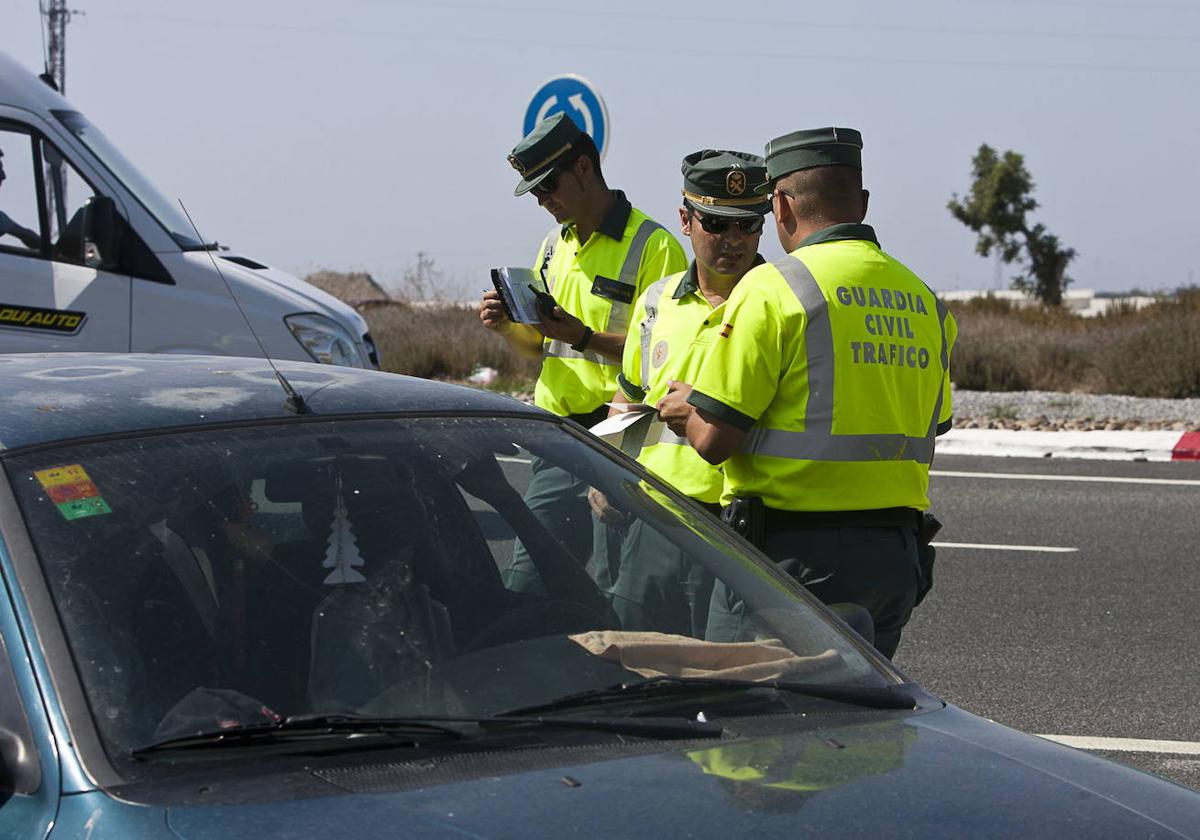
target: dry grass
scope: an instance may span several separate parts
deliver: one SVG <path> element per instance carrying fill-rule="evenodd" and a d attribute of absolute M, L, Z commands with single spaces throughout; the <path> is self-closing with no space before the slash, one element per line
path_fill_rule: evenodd
<path fill-rule="evenodd" d="M 952 307 L 960 328 L 952 362 L 953 378 L 960 388 L 989 391 L 1042 390 L 1179 398 L 1200 396 L 1200 287 L 1193 286 L 1140 311 L 1120 308 L 1103 317 L 1084 319 L 1062 310 L 1013 308 L 1002 300 L 981 299 Z M 519 391 L 529 390 L 539 364 L 516 357 L 499 337 L 482 328 L 474 309 L 452 305 L 422 306 L 391 303 L 363 308 L 386 370 L 429 378 L 464 380 L 479 366 L 495 367 L 500 377 L 491 387 Z"/>
<path fill-rule="evenodd" d="M 951 306 L 960 328 L 952 362 L 954 383 L 965 389 L 995 391 L 1018 390 L 1071 391 L 1176 398 L 1200 396 L 1200 287 L 1184 289 L 1140 311 L 1120 306 L 1103 317 L 1084 319 L 1061 310 L 1014 308 L 1002 300 L 984 299 Z"/>
<path fill-rule="evenodd" d="M 366 319 L 381 356 L 381 366 L 387 371 L 427 378 L 465 380 L 479 365 L 497 369 L 500 379 L 493 384 L 531 382 L 537 375 L 539 363 L 520 358 L 508 349 L 504 341 L 483 327 L 475 309 L 456 305 L 414 306 L 397 302 L 363 307 L 361 312 Z"/>

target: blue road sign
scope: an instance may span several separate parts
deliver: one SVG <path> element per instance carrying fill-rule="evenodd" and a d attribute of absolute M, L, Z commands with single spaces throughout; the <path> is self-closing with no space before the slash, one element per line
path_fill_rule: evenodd
<path fill-rule="evenodd" d="M 608 137 L 608 114 L 603 100 L 590 82 L 578 75 L 566 74 L 552 78 L 544 83 L 533 96 L 524 116 L 523 134 L 528 134 L 539 122 L 560 111 L 566 112 L 581 129 L 592 137 L 602 158 L 605 154 Z"/>

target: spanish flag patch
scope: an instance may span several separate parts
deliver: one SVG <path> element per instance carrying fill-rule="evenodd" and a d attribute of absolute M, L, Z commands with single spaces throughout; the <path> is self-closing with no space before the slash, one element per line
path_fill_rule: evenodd
<path fill-rule="evenodd" d="M 732 331 L 733 327 L 732 323 L 726 322 L 722 327 L 719 334 L 723 338 L 728 338 Z"/>

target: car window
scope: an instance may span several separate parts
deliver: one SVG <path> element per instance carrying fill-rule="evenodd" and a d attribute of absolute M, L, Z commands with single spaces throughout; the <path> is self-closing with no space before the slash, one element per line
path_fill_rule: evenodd
<path fill-rule="evenodd" d="M 644 677 L 689 675 L 883 686 L 887 680 L 852 642 L 824 621 L 786 578 L 776 574 L 688 501 L 553 422 L 496 418 L 425 418 L 298 423 L 105 440 L 7 456 L 5 462 L 98 729 L 115 757 L 154 739 L 300 714 L 488 715 Z M 585 505 L 549 515 L 532 503 L 548 474 L 581 490 Z"/>
<path fill-rule="evenodd" d="M 0 248 L 23 252 L 37 253 L 41 247 L 41 238 L 37 194 L 36 170 L 30 134 L 5 124 L 0 124 Z"/>
<path fill-rule="evenodd" d="M 52 257 L 57 261 L 83 265 L 83 246 L 82 241 L 85 205 L 96 195 L 95 191 L 56 147 L 43 139 L 39 143 L 42 158 L 45 164 L 45 187 L 49 221 L 49 231 Z"/>

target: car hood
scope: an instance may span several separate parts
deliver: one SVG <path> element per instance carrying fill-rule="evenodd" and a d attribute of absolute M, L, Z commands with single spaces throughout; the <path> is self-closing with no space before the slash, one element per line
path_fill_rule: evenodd
<path fill-rule="evenodd" d="M 342 794 L 254 804 L 173 807 L 167 817 L 173 831 L 186 840 L 232 836 L 267 838 L 304 836 L 517 838 L 578 836 L 655 837 L 819 836 L 824 837 L 1180 837 L 1200 832 L 1200 794 L 1147 774 L 1002 727 L 951 707 L 934 713 L 839 726 L 812 726 L 812 720 L 774 718 L 771 734 L 701 743 L 633 756 L 598 755 L 587 747 L 476 754 L 439 761 L 383 763 L 312 772 Z"/>

